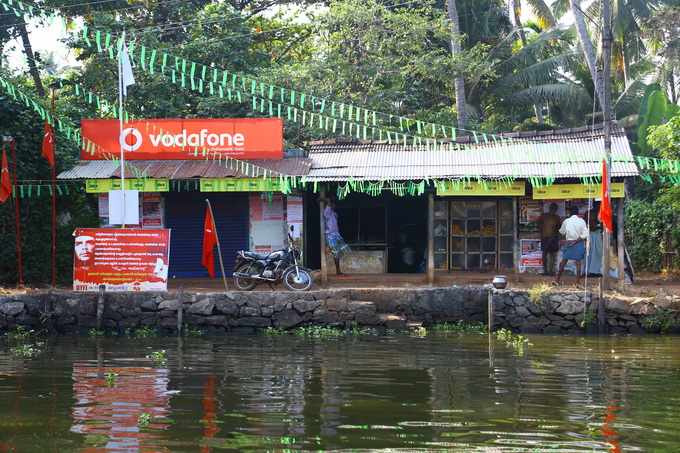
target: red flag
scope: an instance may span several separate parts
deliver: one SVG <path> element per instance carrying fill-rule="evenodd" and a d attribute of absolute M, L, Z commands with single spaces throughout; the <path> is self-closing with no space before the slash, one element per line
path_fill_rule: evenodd
<path fill-rule="evenodd" d="M 603 159 L 602 176 L 602 188 L 603 192 L 602 196 L 602 200 L 600 208 L 600 219 L 606 228 L 611 232 L 613 232 L 613 215 L 611 207 L 610 196 L 608 188 L 607 168 L 605 159 Z"/>
<path fill-rule="evenodd" d="M 6 153 L 3 148 L 2 158 L 2 162 L 0 182 L 0 201 L 5 202 L 12 192 L 10 176 L 7 160 Z"/>
<path fill-rule="evenodd" d="M 204 230 L 202 264 L 207 268 L 210 276 L 214 278 L 214 247 L 217 243 L 217 237 L 214 228 L 214 224 L 210 208 L 208 205 L 207 209 Z"/>
<path fill-rule="evenodd" d="M 42 148 L 42 154 L 50 163 L 53 167 L 55 164 L 54 145 L 53 136 L 50 125 L 46 118 L 45 127 L 45 131 L 43 139 Z"/>

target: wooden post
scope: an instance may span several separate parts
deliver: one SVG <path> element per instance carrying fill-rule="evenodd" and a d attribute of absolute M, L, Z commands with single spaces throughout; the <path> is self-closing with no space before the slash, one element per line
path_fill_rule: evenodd
<path fill-rule="evenodd" d="M 177 327 L 178 335 L 181 335 L 182 331 L 183 323 L 183 297 L 184 285 L 180 283 L 177 297 L 178 301 L 177 314 Z"/>
<path fill-rule="evenodd" d="M 105 301 L 105 285 L 101 284 L 99 287 L 98 303 L 97 307 L 96 322 L 96 329 L 101 331 L 103 320 L 104 309 Z"/>
<path fill-rule="evenodd" d="M 326 252 L 325 223 L 324 213 L 325 203 L 323 202 L 319 202 L 320 212 L 320 245 L 321 267 L 321 279 L 323 284 L 326 284 L 328 282 L 328 278 L 327 259 Z M 322 183 L 320 186 L 320 190 L 319 194 L 320 198 L 326 198 L 326 185 Z"/>
<path fill-rule="evenodd" d="M 617 205 L 617 247 L 618 269 L 618 278 L 620 282 L 625 282 L 625 255 L 624 232 L 624 198 L 619 198 Z"/>
<path fill-rule="evenodd" d="M 434 259 L 434 193 L 428 193 L 428 204 L 427 235 L 427 278 L 428 284 L 434 284 L 435 280 Z"/>

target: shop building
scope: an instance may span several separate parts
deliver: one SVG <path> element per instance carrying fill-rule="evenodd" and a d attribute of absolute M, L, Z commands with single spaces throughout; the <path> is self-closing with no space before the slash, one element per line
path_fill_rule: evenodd
<path fill-rule="evenodd" d="M 306 180 L 319 183 L 320 193 L 307 196 L 310 203 L 319 195 L 337 197 L 340 230 L 346 241 L 358 253 L 347 256 L 342 264 L 346 272 L 428 272 L 433 278 L 439 272 L 474 271 L 533 272 L 541 268 L 534 249 L 540 237 L 535 220 L 553 201 L 559 204 L 561 217 L 572 204 L 578 205 L 583 213 L 595 206 L 602 193 L 600 184 L 604 154 L 603 125 L 573 129 L 511 133 L 488 137 L 458 137 L 456 141 L 441 142 L 437 145 L 342 139 L 318 141 L 309 143 L 308 156 L 314 162 Z M 610 152 L 613 209 L 620 213 L 618 221 L 623 225 L 623 178 L 639 175 L 624 129 L 617 126 L 612 131 L 612 147 Z M 318 209 L 309 205 L 308 247 L 318 256 L 322 268 L 331 269 L 329 257 L 323 253 L 323 221 Z M 416 265 L 411 264 L 414 249 Z"/>
<path fill-rule="evenodd" d="M 242 173 L 243 165 L 230 165 L 224 161 L 202 160 L 129 160 L 125 162 L 126 189 L 139 190 L 140 225 L 126 225 L 126 228 L 170 228 L 170 254 L 168 276 L 173 277 L 208 277 L 207 269 L 202 265 L 203 230 L 206 213 L 206 198 L 211 202 L 226 275 L 230 275 L 237 251 L 245 249 L 264 253 L 284 246 L 288 229 L 292 225 L 301 233 L 303 222 L 302 192 L 296 188 L 286 195 L 282 193 L 280 173 L 299 178 L 307 174 L 311 166 L 311 159 L 298 157 L 294 156 L 280 159 L 258 159 L 242 160 L 249 174 Z M 103 226 L 108 226 L 108 191 L 121 188 L 121 168 L 120 161 L 80 161 L 74 168 L 59 175 L 60 180 L 82 180 L 87 191 L 96 201 Z M 221 275 L 221 271 L 216 263 L 215 276 Z"/>

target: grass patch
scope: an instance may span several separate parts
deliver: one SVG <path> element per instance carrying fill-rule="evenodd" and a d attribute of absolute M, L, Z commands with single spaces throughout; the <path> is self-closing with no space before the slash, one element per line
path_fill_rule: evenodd
<path fill-rule="evenodd" d="M 551 287 L 545 283 L 538 283 L 530 288 L 528 291 L 529 297 L 530 302 L 536 307 L 544 311 L 549 295 L 551 291 Z"/>

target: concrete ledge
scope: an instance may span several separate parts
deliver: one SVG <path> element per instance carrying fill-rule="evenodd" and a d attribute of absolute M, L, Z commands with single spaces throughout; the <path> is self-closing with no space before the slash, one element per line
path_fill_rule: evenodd
<path fill-rule="evenodd" d="M 156 328 L 161 334 L 177 331 L 178 318 L 190 327 L 216 333 L 232 331 L 251 332 L 268 327 L 287 329 L 311 325 L 338 328 L 349 328 L 353 326 L 368 326 L 383 330 L 403 330 L 415 325 L 429 327 L 433 325 L 463 321 L 469 323 L 487 323 L 490 290 L 494 329 L 503 328 L 524 332 L 551 333 L 583 333 L 590 329 L 588 322 L 593 322 L 599 301 L 592 293 L 552 292 L 538 303 L 532 302 L 529 292 L 512 290 L 494 290 L 488 285 L 481 286 L 383 289 L 335 289 L 299 293 L 290 291 L 256 292 L 185 293 L 180 305 L 177 292 L 106 293 L 103 305 L 98 306 L 98 294 L 83 292 L 40 293 L 0 296 L 0 332 L 6 332 L 19 326 L 61 334 L 84 333 L 95 327 L 99 318 L 104 331 L 119 332 L 144 326 Z M 678 328 L 674 312 L 675 300 L 658 304 L 649 301 L 612 298 L 605 300 L 607 333 L 677 332 Z M 181 305 L 182 317 L 177 311 Z"/>

